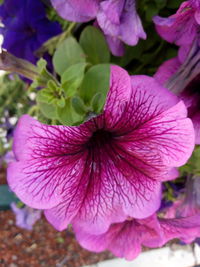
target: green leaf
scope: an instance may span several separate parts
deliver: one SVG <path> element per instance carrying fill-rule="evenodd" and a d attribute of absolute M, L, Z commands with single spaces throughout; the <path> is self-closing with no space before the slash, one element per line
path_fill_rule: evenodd
<path fill-rule="evenodd" d="M 159 10 L 165 7 L 166 5 L 167 0 L 156 0 L 156 4 Z"/>
<path fill-rule="evenodd" d="M 52 97 L 47 88 L 40 90 L 37 94 L 37 95 L 36 99 L 38 103 L 39 102 L 47 103 L 47 105 Z"/>
<path fill-rule="evenodd" d="M 80 97 L 76 96 L 71 99 L 71 104 L 74 109 L 76 112 L 77 113 L 81 115 L 86 115 L 87 111 L 87 108 L 85 106 L 83 101 Z"/>
<path fill-rule="evenodd" d="M 194 151 L 193 152 L 193 153 L 188 162 L 183 166 L 179 168 L 179 170 L 182 175 L 187 174 L 189 174 L 200 175 L 200 164 L 199 166 L 200 158 L 200 146 L 196 146 Z"/>
<path fill-rule="evenodd" d="M 37 102 L 38 105 L 40 110 L 45 117 L 49 119 L 57 119 L 57 116 L 56 109 L 55 105 L 45 103 L 41 102 Z"/>
<path fill-rule="evenodd" d="M 78 63 L 71 66 L 62 74 L 61 79 L 62 87 L 65 93 L 66 97 L 70 97 L 75 95 L 78 88 L 80 86 L 84 76 L 85 69 L 87 65 L 87 63 Z"/>
<path fill-rule="evenodd" d="M 80 62 L 85 62 L 85 55 L 81 47 L 78 43 L 75 38 L 71 37 L 68 37 L 68 38 L 64 40 L 58 48 L 57 48 L 53 57 L 53 64 L 55 69 L 58 74 L 62 75 L 66 69 L 72 65 L 73 65 Z"/>
<path fill-rule="evenodd" d="M 98 110 L 100 110 L 103 108 L 109 88 L 110 80 L 110 65 L 108 64 L 100 64 L 95 66 L 94 66 L 88 70 L 84 77 L 83 81 L 81 85 L 79 93 L 81 98 L 82 98 L 86 105 L 90 106 L 93 98 L 97 93 L 101 93 L 102 95 L 103 96 L 99 99 L 98 106 Z"/>
<path fill-rule="evenodd" d="M 66 98 L 62 97 L 56 101 L 56 105 L 61 108 L 64 108 L 65 106 L 65 99 Z"/>
<path fill-rule="evenodd" d="M 71 103 L 71 99 L 69 97 L 65 102 L 65 106 L 63 108 L 57 107 L 57 116 L 59 121 L 64 125 L 75 125 L 77 123 L 82 121 L 83 120 L 83 116 L 81 116 L 75 112 L 75 111 L 72 107 Z"/>
<path fill-rule="evenodd" d="M 158 14 L 159 10 L 156 4 L 152 2 L 153 3 L 149 3 L 146 11 L 146 20 L 148 21 L 152 21 L 152 17 Z"/>
<path fill-rule="evenodd" d="M 87 26 L 82 32 L 80 38 L 80 43 L 83 49 L 87 56 L 87 61 L 95 65 L 95 64 L 104 63 L 108 63 L 110 60 L 110 54 L 109 49 L 104 36 L 98 29 L 92 26 Z"/>
<path fill-rule="evenodd" d="M 95 94 L 92 99 L 91 102 L 92 111 L 98 114 L 101 110 L 101 106 L 99 106 L 99 103 L 101 103 L 101 98 L 103 97 L 102 93 L 99 92 Z"/>

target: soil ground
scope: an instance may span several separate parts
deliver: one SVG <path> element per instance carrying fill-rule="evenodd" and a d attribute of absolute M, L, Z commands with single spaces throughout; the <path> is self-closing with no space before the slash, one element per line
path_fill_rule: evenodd
<path fill-rule="evenodd" d="M 42 266 L 47 267 L 80 267 L 86 265 L 93 264 L 113 257 L 112 253 L 106 252 L 98 254 L 90 252 L 80 247 L 75 238 L 73 232 L 69 230 L 61 232 L 56 231 L 46 220 L 43 216 L 34 226 L 32 231 L 24 230 L 15 225 L 15 217 L 11 209 L 6 211 L 0 211 L 0 267 L 38 267 Z M 0 184 L 5 184 L 6 182 L 5 176 L 0 170 Z"/>

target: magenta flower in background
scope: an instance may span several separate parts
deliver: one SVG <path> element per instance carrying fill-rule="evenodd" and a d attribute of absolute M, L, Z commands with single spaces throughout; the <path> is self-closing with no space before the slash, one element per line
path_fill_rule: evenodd
<path fill-rule="evenodd" d="M 200 6 L 199 1 L 195 0 L 190 1 L 186 1 L 182 3 L 176 14 L 173 15 L 167 18 L 163 18 L 159 16 L 154 16 L 153 20 L 156 25 L 156 28 L 160 36 L 167 41 L 171 43 L 174 43 L 179 46 L 183 49 L 189 51 L 195 39 L 197 39 L 200 45 L 200 37 L 199 33 L 200 27 Z M 186 58 L 182 58 L 181 62 L 182 61 Z"/>
<path fill-rule="evenodd" d="M 33 225 L 41 218 L 41 215 L 42 211 L 40 210 L 36 210 L 31 208 L 27 206 L 26 206 L 22 208 L 18 208 L 16 204 L 14 203 L 12 203 L 11 206 L 12 210 L 15 214 L 16 218 L 16 225 L 21 228 L 28 230 L 32 230 L 33 229 Z"/>
<path fill-rule="evenodd" d="M 194 132 L 192 123 L 187 117 L 187 112 L 184 103 L 152 78 L 145 76 L 129 76 L 127 72 L 120 67 L 112 66 L 111 70 L 110 87 L 103 113 L 79 126 L 56 126 L 45 125 L 26 115 L 22 116 L 15 131 L 13 147 L 17 162 L 11 163 L 8 168 L 8 182 L 11 188 L 23 202 L 34 208 L 45 209 L 45 214 L 50 223 L 59 230 L 65 229 L 69 223 L 78 222 L 83 231 L 87 230 L 94 234 L 100 234 L 107 231 L 111 223 L 122 222 L 129 216 L 139 219 L 152 215 L 160 206 L 161 194 L 161 181 L 175 177 L 177 173 L 173 169 L 186 163 L 194 148 Z"/>
<path fill-rule="evenodd" d="M 100 235 L 93 235 L 83 231 L 79 228 L 78 221 L 74 226 L 74 228 L 78 242 L 85 248 L 92 251 L 97 252 L 101 252 L 104 250 L 110 250 L 115 256 L 119 257 L 123 257 L 128 260 L 132 260 L 138 256 L 142 249 L 142 245 L 151 248 L 155 248 L 160 247 L 167 243 L 170 239 L 179 238 L 185 242 L 191 242 L 198 236 L 200 236 L 200 214 L 193 216 L 183 218 L 175 219 L 177 218 L 169 219 L 160 218 L 155 214 L 145 219 L 130 219 L 124 222 L 111 225 L 108 231 Z"/>
<path fill-rule="evenodd" d="M 196 144 L 200 144 L 200 95 L 199 91 L 200 83 L 200 48 L 197 41 L 195 41 L 192 46 L 187 56 L 183 50 L 179 51 L 178 57 L 168 60 L 161 65 L 154 76 L 155 79 L 160 82 L 163 86 L 167 88 L 172 92 L 179 96 L 181 100 L 183 100 L 188 110 L 188 117 L 191 118 L 194 125 L 195 132 Z M 183 57 L 186 59 L 182 62 Z M 181 51 L 181 56 L 179 55 Z"/>
<path fill-rule="evenodd" d="M 136 10 L 136 5 L 135 0 L 104 0 L 106 1 L 98 0 L 51 0 L 52 4 L 57 11 L 60 16 L 65 19 L 71 21 L 80 22 L 84 22 L 96 19 L 97 22 L 102 31 L 104 32 L 112 53 L 117 56 L 122 56 L 124 52 L 124 47 L 123 43 L 133 46 L 138 43 L 139 38 L 146 39 L 146 35 L 144 31 L 139 17 Z"/>

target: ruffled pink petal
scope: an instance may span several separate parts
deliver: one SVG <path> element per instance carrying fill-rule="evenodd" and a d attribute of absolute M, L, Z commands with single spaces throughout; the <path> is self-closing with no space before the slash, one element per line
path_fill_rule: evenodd
<path fill-rule="evenodd" d="M 165 237 L 165 243 L 172 239 L 176 238 L 180 239 L 186 243 L 190 243 L 196 239 L 198 237 L 200 237 L 200 214 L 199 214 L 192 216 L 183 218 L 171 219 L 160 219 L 160 223 Z"/>
<path fill-rule="evenodd" d="M 128 260 L 132 260 L 138 256 L 141 251 L 141 247 L 146 240 L 148 240 L 150 245 L 155 246 L 159 246 L 162 242 L 162 237 L 160 231 L 161 229 L 158 221 L 155 215 L 143 220 L 135 220 L 127 221 L 120 223 L 112 225 L 106 233 L 99 235 L 92 235 L 84 231 L 80 228 L 78 224 L 73 227 L 75 231 L 78 242 L 85 248 L 92 251 L 96 252 L 100 252 L 104 250 L 109 250 L 118 257 L 123 257 Z"/>
<path fill-rule="evenodd" d="M 99 7 L 99 4 L 101 0 L 51 0 L 51 2 L 53 6 L 61 17 L 65 19 L 70 21 L 81 22 L 85 22 L 91 20 L 95 18 Z"/>
<path fill-rule="evenodd" d="M 196 22 L 200 25 L 200 6 L 199 7 L 198 5 L 199 10 L 196 10 L 195 14 L 195 18 Z M 200 2 L 199 4 L 198 2 L 199 6 L 200 4 Z"/>
<path fill-rule="evenodd" d="M 129 151 L 138 157 L 143 159 L 146 163 L 151 162 L 151 165 L 155 167 L 155 171 L 157 169 L 161 171 L 165 169 L 165 167 L 178 167 L 184 165 L 188 159 L 191 155 L 194 148 L 194 129 L 191 120 L 186 118 L 187 114 L 186 108 L 183 102 L 181 100 L 178 104 L 167 111 L 155 116 L 155 118 L 151 118 L 138 129 L 131 133 L 126 136 L 121 144 L 125 150 Z M 149 131 L 146 129 L 152 129 Z M 136 135 L 139 138 L 135 138 Z"/>
<path fill-rule="evenodd" d="M 135 4 L 135 0 L 126 0 L 125 7 L 124 5 L 124 10 L 121 17 L 120 34 L 120 39 L 125 43 L 129 45 L 133 46 L 137 44 L 139 40 L 139 38 L 146 39 L 146 34 L 144 31 L 140 18 L 137 13 Z"/>
<path fill-rule="evenodd" d="M 23 115 L 20 119 L 15 132 L 14 141 L 14 150 L 16 157 L 19 161 L 9 164 L 7 177 L 9 185 L 11 188 L 23 202 L 32 207 L 44 209 L 53 207 L 62 201 L 62 195 L 70 190 L 75 191 L 74 188 L 79 185 L 80 181 L 79 179 L 84 171 L 84 162 L 86 156 L 81 145 L 88 139 L 88 129 L 82 127 L 78 127 L 52 126 L 44 125 L 27 115 Z"/>
<path fill-rule="evenodd" d="M 142 26 L 141 21 L 137 13 L 135 5 L 135 0 L 109 0 L 107 1 L 103 1 L 101 2 L 99 11 L 97 15 L 97 19 L 98 23 L 105 34 L 105 35 L 109 36 L 113 38 L 117 38 L 122 41 L 129 45 L 136 45 L 140 37 L 141 38 L 145 39 L 146 35 L 144 31 Z M 118 54 L 114 53 L 116 55 L 120 55 Z"/>
<path fill-rule="evenodd" d="M 86 164 L 89 167 L 86 172 L 87 174 L 85 178 L 89 182 L 85 196 L 79 211 L 74 219 L 74 224 L 76 223 L 86 231 L 88 230 L 96 235 L 107 231 L 111 223 L 124 221 L 128 215 L 137 218 L 142 218 L 147 217 L 153 213 L 160 207 L 161 191 L 160 183 L 155 181 L 149 177 L 138 168 L 141 166 L 137 166 L 137 161 L 134 166 L 132 162 L 128 163 L 132 159 L 121 152 L 118 156 L 110 145 L 104 148 L 104 151 L 98 150 L 96 152 L 93 156 L 93 162 L 91 166 L 89 166 L 90 159 Z M 66 204 L 63 202 L 56 207 L 45 212 L 48 220 L 58 229 L 65 229 L 68 221 L 66 218 L 67 214 L 66 209 Z"/>
<path fill-rule="evenodd" d="M 106 123 L 109 127 L 110 128 L 117 123 L 117 122 L 121 117 L 124 113 L 125 109 L 125 107 L 129 101 L 131 96 L 131 79 L 128 73 L 123 69 L 117 66 L 112 66 L 111 69 L 110 85 L 110 89 L 108 93 L 106 102 L 104 108 L 104 116 L 106 119 Z"/>
<path fill-rule="evenodd" d="M 88 129 L 83 126 L 78 127 L 58 126 L 47 125 L 43 124 L 38 121 L 27 115 L 23 115 L 19 120 L 16 129 L 14 133 L 14 141 L 13 148 L 16 160 L 31 160 L 63 155 L 63 153 L 74 154 L 80 151 L 80 147 L 88 138 L 91 134 Z"/>
<path fill-rule="evenodd" d="M 161 85 L 165 86 L 170 78 L 175 74 L 181 65 L 181 64 L 178 58 L 176 57 L 171 59 L 170 59 L 164 62 L 158 69 L 154 76 L 154 77 Z"/>
<path fill-rule="evenodd" d="M 197 113 L 193 116 L 192 117 L 192 121 L 194 126 L 195 134 L 195 143 L 199 145 L 200 145 L 200 114 L 199 112 Z"/>
<path fill-rule="evenodd" d="M 173 169 L 169 170 L 169 172 L 164 175 L 162 181 L 168 181 L 176 179 L 179 175 L 179 172 L 177 168 L 171 168 Z"/>
<path fill-rule="evenodd" d="M 191 45 L 190 44 L 188 45 L 183 45 L 179 48 L 178 53 L 178 58 L 180 62 L 180 63 L 184 63 L 188 56 L 191 49 Z"/>
<path fill-rule="evenodd" d="M 123 56 L 124 52 L 125 52 L 125 48 L 123 42 L 119 39 L 116 37 L 111 36 L 107 35 L 105 36 L 110 49 L 111 53 L 116 56 Z"/>
<path fill-rule="evenodd" d="M 144 76 L 134 76 L 132 79 L 132 91 L 131 101 L 128 106 L 124 115 L 121 119 L 115 126 L 119 128 L 118 133 L 122 133 L 119 138 L 118 145 L 134 157 L 145 163 L 142 170 L 144 171 L 149 170 L 155 174 L 164 167 L 177 167 L 183 165 L 188 159 L 190 157 L 194 147 L 194 130 L 191 120 L 186 118 L 187 116 L 187 111 L 183 102 L 181 100 L 177 105 L 178 98 L 164 88 L 161 87 L 154 79 Z M 153 172 L 153 168 L 156 170 Z"/>
<path fill-rule="evenodd" d="M 185 45 L 192 44 L 193 41 L 197 33 L 197 26 L 198 26 L 194 18 L 194 14 L 195 10 L 191 7 L 191 5 L 189 1 L 187 1 L 182 3 L 179 9 L 176 14 L 173 15 L 168 18 L 164 18 L 157 16 L 153 18 L 153 20 L 156 25 L 156 29 L 161 37 L 171 43 L 174 43 L 180 46 Z"/>
<path fill-rule="evenodd" d="M 76 236 L 77 239 L 82 246 L 87 249 L 96 252 L 100 252 L 104 250 L 110 250 L 115 256 L 119 257 L 123 257 L 128 260 L 132 260 L 140 254 L 141 250 L 141 246 L 140 233 L 139 234 L 136 227 L 134 230 L 134 225 L 130 222 L 125 222 L 127 223 L 116 224 L 110 227 L 110 229 L 105 234 L 99 235 L 90 235 L 86 233 L 82 232 L 78 232 Z"/>
<path fill-rule="evenodd" d="M 113 36 L 117 37 L 118 36 L 120 32 L 121 14 L 122 13 L 124 4 L 126 0 L 106 0 L 108 1 L 103 1 L 100 3 L 100 7 L 97 16 L 97 20 L 100 27 L 106 35 Z"/>

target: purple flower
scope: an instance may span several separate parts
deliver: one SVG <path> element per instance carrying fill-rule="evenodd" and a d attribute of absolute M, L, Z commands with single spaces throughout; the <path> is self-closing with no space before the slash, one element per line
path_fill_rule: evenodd
<path fill-rule="evenodd" d="M 174 43 L 179 46 L 190 46 L 193 42 L 195 38 L 198 38 L 199 42 L 200 16 L 200 12 L 199 1 L 195 0 L 191 1 L 187 1 L 182 3 L 176 14 L 173 15 L 168 18 L 164 18 L 157 16 L 153 18 L 155 25 L 156 23 L 156 28 L 160 36 L 164 39 L 171 43 Z"/>
<path fill-rule="evenodd" d="M 190 119 L 186 118 L 187 112 L 184 103 L 160 85 L 152 78 L 145 76 L 129 76 L 127 72 L 120 67 L 112 66 L 111 70 L 110 87 L 103 113 L 79 126 L 56 126 L 45 125 L 26 115 L 22 116 L 15 131 L 14 138 L 14 151 L 17 161 L 8 166 L 8 182 L 11 188 L 23 202 L 34 208 L 45 209 L 45 214 L 48 220 L 59 230 L 65 229 L 69 223 L 78 221 L 80 226 L 84 229 L 89 229 L 92 233 L 97 234 L 105 232 L 111 223 L 124 221 L 129 216 L 136 218 L 144 218 L 149 216 L 159 208 L 161 196 L 161 181 L 175 175 L 173 168 L 185 164 L 191 154 L 194 147 L 194 131 Z"/>
<path fill-rule="evenodd" d="M 192 120 L 194 125 L 196 140 L 196 144 L 200 144 L 200 96 L 199 92 L 200 80 L 200 70 L 199 72 L 200 65 L 199 61 L 200 57 L 200 47 L 197 42 L 194 42 L 187 57 L 184 50 L 179 50 L 179 54 L 178 57 L 169 60 L 163 63 L 159 68 L 154 76 L 154 78 L 167 88 L 178 96 L 184 101 L 186 106 L 188 110 L 188 115 Z M 181 51 L 181 56 L 179 55 Z"/>
<path fill-rule="evenodd" d="M 77 239 L 82 246 L 87 249 L 96 252 L 100 252 L 104 250 L 109 250 L 118 257 L 123 257 L 128 260 L 132 260 L 138 256 L 142 250 L 142 246 L 153 248 L 161 247 L 165 244 L 170 240 L 175 238 L 179 238 L 185 242 L 191 242 L 197 237 L 195 236 L 200 236 L 200 215 L 197 215 L 189 217 L 176 219 L 168 219 L 160 218 L 155 214 L 145 219 L 129 219 L 124 222 L 111 225 L 108 231 L 100 235 L 96 235 L 85 232 L 81 230 L 77 222 L 73 227 L 75 231 Z"/>
<path fill-rule="evenodd" d="M 10 0 L 4 2 L 4 4 L 0 6 L 0 15 L 5 27 L 1 28 L 1 32 L 4 37 L 4 39 L 2 47 L 6 49 L 11 53 L 16 56 L 30 61 L 34 64 L 37 60 L 37 56 L 36 58 L 35 52 L 42 44 L 50 38 L 60 33 L 61 29 L 57 22 L 50 22 L 47 18 L 45 12 L 45 8 L 41 1 L 37 0 L 31 1 L 33 0 L 16 1 Z"/>
<path fill-rule="evenodd" d="M 104 33 L 106 37 L 112 53 L 117 56 L 123 55 L 124 49 L 123 42 L 129 45 L 137 45 L 139 38 L 146 39 L 146 35 L 144 31 L 142 26 L 141 21 L 136 11 L 136 5 L 135 0 L 90 0 L 51 0 L 52 4 L 62 18 L 72 21 L 79 22 L 84 22 L 92 20 L 96 18 L 98 24 Z"/>
<path fill-rule="evenodd" d="M 16 161 L 13 151 L 9 151 L 5 154 L 4 158 L 4 162 L 5 160 L 6 164 L 8 164 L 12 162 Z"/>
<path fill-rule="evenodd" d="M 32 230 L 33 226 L 37 220 L 39 220 L 41 217 L 41 210 L 36 210 L 31 208 L 27 206 L 26 206 L 22 208 L 18 208 L 16 204 L 14 203 L 12 203 L 11 206 L 12 210 L 15 214 L 16 218 L 16 225 L 21 228 L 28 230 Z"/>

